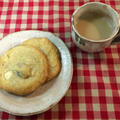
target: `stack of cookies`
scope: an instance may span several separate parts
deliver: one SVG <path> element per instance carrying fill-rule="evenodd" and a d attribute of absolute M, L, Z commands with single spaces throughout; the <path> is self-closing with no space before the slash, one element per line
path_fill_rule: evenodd
<path fill-rule="evenodd" d="M 8 92 L 18 95 L 26 95 L 31 93 L 34 91 L 44 83 L 51 80 L 56 77 L 59 73 L 61 68 L 60 54 L 58 50 L 54 44 L 50 42 L 47 38 L 33 38 L 23 42 L 22 45 L 17 46 L 9 50 L 0 57 L 0 88 Z"/>

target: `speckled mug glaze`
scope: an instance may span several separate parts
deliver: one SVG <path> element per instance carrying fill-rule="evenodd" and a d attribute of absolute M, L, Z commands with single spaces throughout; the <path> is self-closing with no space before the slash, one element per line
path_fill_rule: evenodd
<path fill-rule="evenodd" d="M 76 46 L 77 46 L 82 50 L 88 52 L 98 52 L 103 51 L 106 47 L 110 46 L 113 42 L 115 43 L 114 39 L 117 35 L 119 30 L 119 16 L 117 12 L 112 8 L 108 5 L 103 3 L 97 2 L 89 2 L 91 3 L 87 3 L 82 6 L 78 7 L 74 12 L 71 19 L 71 25 L 72 23 L 71 28 L 72 38 Z M 94 40 L 88 39 L 80 35 L 77 31 L 74 25 L 75 19 L 80 16 L 80 15 L 89 11 L 98 11 L 98 10 L 103 13 L 107 14 L 113 22 L 112 21 L 113 27 L 114 28 L 112 33 L 110 37 L 106 39 L 101 40 L 97 41 L 99 40 Z M 115 42 L 118 44 L 120 42 L 119 40 Z"/>

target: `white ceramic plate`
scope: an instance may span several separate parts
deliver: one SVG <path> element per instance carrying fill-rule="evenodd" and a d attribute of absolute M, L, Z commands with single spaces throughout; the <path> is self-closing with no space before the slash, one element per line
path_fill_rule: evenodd
<path fill-rule="evenodd" d="M 31 115 L 44 112 L 45 111 L 49 109 L 53 106 L 58 103 L 65 94 L 69 87 L 72 79 L 73 70 L 73 66 L 71 57 L 70 53 L 68 49 L 62 41 L 61 39 L 53 35 L 52 33 L 35 30 L 29 30 L 27 31 L 23 31 L 17 32 L 10 34 L 3 38 L 0 42 L 0 55 L 1 55 L 9 49 L 15 46 L 20 44 L 24 41 L 30 38 L 37 37 L 47 37 L 50 41 L 56 45 L 60 52 L 61 56 L 62 68 L 60 74 L 53 80 L 47 83 L 41 87 L 31 94 L 25 97 L 17 96 L 10 94 L 2 90 L 0 90 L 0 106 L 2 110 L 10 113 L 15 115 L 19 115 L 24 116 Z"/>

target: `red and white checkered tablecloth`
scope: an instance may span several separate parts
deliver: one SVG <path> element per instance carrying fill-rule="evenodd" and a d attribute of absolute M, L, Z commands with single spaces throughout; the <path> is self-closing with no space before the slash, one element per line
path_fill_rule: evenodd
<path fill-rule="evenodd" d="M 41 114 L 26 117 L 18 116 L 11 115 L 5 112 L 0 111 L 0 120 L 25 120 L 29 119 L 34 120 L 64 120 L 62 119 L 71 120 L 108 120 L 106 119 L 113 120 L 120 120 L 120 45 L 113 45 L 110 47 L 106 48 L 104 52 L 98 53 L 90 54 L 83 52 L 78 48 L 74 45 L 71 36 L 71 24 L 70 20 L 73 12 L 77 7 L 82 5 L 86 2 L 90 2 L 95 0 L 43 0 L 8 0 L 0 0 L 0 39 L 6 35 L 10 33 L 22 30 L 28 30 L 32 29 L 45 31 L 49 31 L 55 34 L 62 39 L 69 48 L 69 49 L 72 54 L 74 69 L 73 77 L 71 85 L 67 93 L 60 102 L 51 109 Z M 120 0 L 96 0 L 110 5 L 120 13 Z"/>

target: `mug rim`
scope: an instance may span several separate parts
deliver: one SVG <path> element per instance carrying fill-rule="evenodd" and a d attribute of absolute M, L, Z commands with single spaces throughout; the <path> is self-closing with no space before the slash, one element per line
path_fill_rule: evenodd
<path fill-rule="evenodd" d="M 88 41 L 99 43 L 101 42 L 105 42 L 110 40 L 114 38 L 117 34 L 120 28 L 119 24 L 120 24 L 119 20 L 120 22 L 120 18 L 118 12 L 113 9 L 110 5 L 100 2 L 88 2 L 90 3 L 86 3 L 83 5 L 78 7 L 73 13 L 71 19 L 72 27 L 75 33 L 81 38 Z M 76 14 L 79 10 L 80 9 L 84 7 L 89 4 L 96 4 L 94 3 L 98 4 L 105 5 L 109 8 L 115 13 L 117 17 L 118 25 L 116 28 L 117 28 L 115 32 L 109 37 L 105 39 L 95 40 L 89 39 L 85 37 L 78 33 L 75 27 L 74 26 L 74 18 L 75 12 Z"/>

